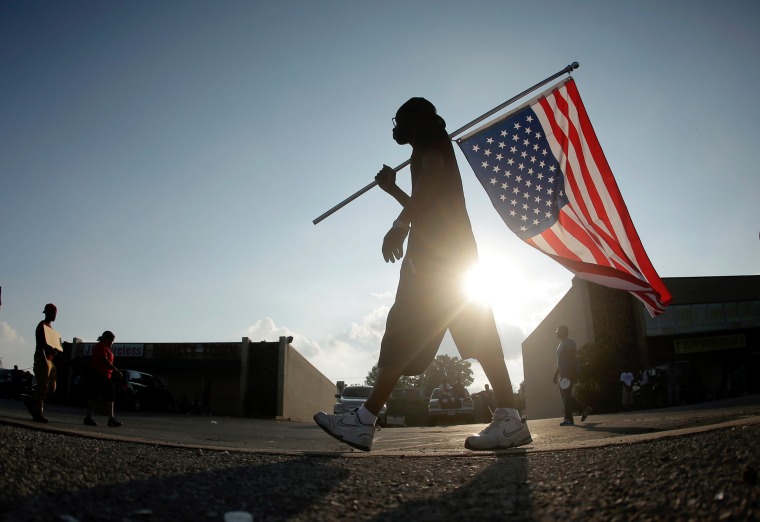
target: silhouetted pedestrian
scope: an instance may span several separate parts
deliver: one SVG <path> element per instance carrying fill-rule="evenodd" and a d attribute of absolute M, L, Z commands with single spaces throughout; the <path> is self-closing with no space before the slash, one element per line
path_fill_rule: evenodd
<path fill-rule="evenodd" d="M 35 349 L 33 369 L 36 381 L 36 387 L 30 403 L 27 405 L 34 421 L 38 422 L 47 423 L 48 419 L 44 416 L 44 401 L 55 392 L 57 384 L 57 374 L 53 359 L 57 351 L 61 351 L 60 336 L 51 326 L 57 316 L 57 307 L 51 303 L 47 303 L 43 311 L 45 317 L 37 326 L 35 333 L 36 349 Z"/>
<path fill-rule="evenodd" d="M 96 421 L 91 417 L 97 400 L 102 399 L 107 403 L 108 411 L 108 419 L 107 426 L 118 427 L 123 424 L 115 418 L 115 391 L 112 377 L 115 373 L 121 379 L 123 374 L 113 365 L 114 355 L 111 349 L 116 336 L 110 331 L 105 331 L 98 339 L 97 344 L 93 347 L 88 378 L 88 396 L 86 416 L 83 423 L 90 426 L 97 426 Z"/>
<path fill-rule="evenodd" d="M 404 243 L 408 235 L 407 252 L 402 264 L 395 302 L 389 312 L 379 355 L 377 377 L 367 402 L 352 415 L 330 415 L 321 411 L 314 416 L 315 422 L 330 435 L 360 450 L 369 451 L 372 445 L 377 417 L 401 377 L 422 374 L 432 362 L 447 331 L 450 333 L 463 359 L 476 357 L 493 387 L 498 408 L 494 412 L 491 424 L 478 434 L 466 438 L 465 447 L 476 451 L 519 446 L 532 442 L 529 430 L 516 409 L 512 388 L 492 310 L 469 300 L 463 291 L 461 282 L 465 273 L 476 265 L 478 258 L 477 247 L 466 208 L 461 177 L 452 145 L 442 120 L 432 103 L 422 98 L 412 98 L 401 106 L 393 119 L 393 137 L 398 144 L 412 145 L 411 168 L 411 196 L 398 187 L 394 170 L 385 165 L 375 178 L 380 188 L 392 196 L 403 208 L 383 240 L 382 253 L 386 263 L 404 258 Z"/>
<path fill-rule="evenodd" d="M 573 393 L 574 387 L 579 377 L 577 355 L 577 349 L 575 341 L 569 337 L 569 328 L 561 324 L 555 331 L 557 338 L 561 340 L 556 351 L 557 364 L 553 378 L 555 384 L 559 382 L 559 388 L 564 410 L 564 418 L 560 426 L 574 426 L 574 411 L 581 411 L 581 421 L 585 421 L 593 409 L 577 400 Z"/>

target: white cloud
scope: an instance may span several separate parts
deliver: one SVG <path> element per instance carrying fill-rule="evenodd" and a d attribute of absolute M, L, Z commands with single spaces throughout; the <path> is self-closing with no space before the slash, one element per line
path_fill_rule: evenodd
<path fill-rule="evenodd" d="M 27 368 L 31 368 L 33 360 L 33 344 L 22 336 L 8 323 L 4 321 L 0 321 L 0 357 L 2 360 L 2 365 L 7 368 L 11 368 L 16 365 L 23 369 Z"/>

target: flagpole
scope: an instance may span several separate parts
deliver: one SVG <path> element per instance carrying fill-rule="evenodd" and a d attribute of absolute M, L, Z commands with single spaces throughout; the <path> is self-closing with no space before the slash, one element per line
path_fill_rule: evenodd
<path fill-rule="evenodd" d="M 561 70 L 540 82 L 527 89 L 477 118 L 449 134 L 449 140 L 474 126 L 498 112 L 519 99 L 559 77 L 565 74 L 569 74 L 574 70 L 580 67 L 578 62 L 573 62 Z M 377 185 L 377 181 L 373 181 L 367 185 L 313 220 L 313 225 L 317 224 L 338 210 L 365 193 Z M 393 169 L 397 172 L 410 164 L 410 160 L 407 160 Z"/>

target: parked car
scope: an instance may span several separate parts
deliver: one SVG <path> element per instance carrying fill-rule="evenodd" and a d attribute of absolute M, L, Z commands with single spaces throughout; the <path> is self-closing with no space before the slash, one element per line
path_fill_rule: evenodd
<path fill-rule="evenodd" d="M 443 421 L 450 422 L 475 423 L 475 413 L 474 402 L 469 393 L 465 388 L 463 397 L 456 397 L 452 394 L 444 393 L 439 387 L 432 392 L 428 406 L 428 425 L 433 426 Z"/>
<path fill-rule="evenodd" d="M 34 379 L 33 375 L 28 371 L 0 368 L 0 397 L 5 398 L 11 398 L 18 399 L 24 395 L 31 395 Z"/>
<path fill-rule="evenodd" d="M 173 411 L 175 406 L 174 396 L 161 381 L 153 375 L 137 371 L 121 369 L 123 376 L 121 380 L 115 382 L 116 388 L 116 404 L 117 408 L 139 411 L 143 410 L 166 411 Z"/>
<path fill-rule="evenodd" d="M 334 414 L 338 415 L 347 414 L 358 408 L 364 404 L 372 391 L 372 386 L 366 386 L 350 385 L 344 387 L 340 393 L 334 394 L 338 400 L 334 405 Z M 382 426 L 386 425 L 387 415 L 387 408 L 384 404 L 378 416 L 378 423 Z"/>

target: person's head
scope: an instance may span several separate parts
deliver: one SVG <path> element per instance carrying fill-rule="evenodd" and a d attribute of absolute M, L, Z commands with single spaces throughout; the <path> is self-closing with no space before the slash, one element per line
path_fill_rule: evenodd
<path fill-rule="evenodd" d="M 51 321 L 55 320 L 57 313 L 57 307 L 53 303 L 49 303 L 44 306 L 43 312 L 46 320 Z"/>
<path fill-rule="evenodd" d="M 405 102 L 398 110 L 394 119 L 393 138 L 399 145 L 410 144 L 425 144 L 437 141 L 448 137 L 445 128 L 445 121 L 437 113 L 435 106 L 426 99 L 419 97 L 414 97 Z"/>
<path fill-rule="evenodd" d="M 102 335 L 100 336 L 98 340 L 106 344 L 111 345 L 115 339 L 115 336 L 113 332 L 109 331 L 104 331 Z"/>
<path fill-rule="evenodd" d="M 15 370 L 18 370 L 18 366 L 16 365 L 15 364 L 13 369 Z"/>
<path fill-rule="evenodd" d="M 489 384 L 485 384 L 485 389 L 487 392 L 490 388 Z"/>
<path fill-rule="evenodd" d="M 566 339 L 569 335 L 569 331 L 568 327 L 564 325 L 559 325 L 556 330 L 556 334 L 557 338 L 562 339 Z"/>

